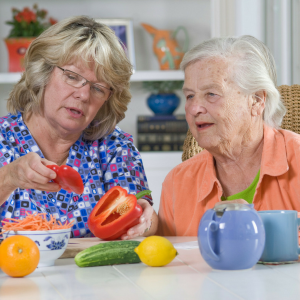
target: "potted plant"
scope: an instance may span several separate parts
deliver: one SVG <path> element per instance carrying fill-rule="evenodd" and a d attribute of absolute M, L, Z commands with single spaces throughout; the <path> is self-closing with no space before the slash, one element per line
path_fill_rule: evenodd
<path fill-rule="evenodd" d="M 157 115 L 172 115 L 175 110 L 180 104 L 180 98 L 176 95 L 175 90 L 180 90 L 183 85 L 183 81 L 145 81 L 142 83 L 143 89 L 151 93 L 147 100 L 147 104 L 150 109 Z"/>
<path fill-rule="evenodd" d="M 26 51 L 33 39 L 43 32 L 46 29 L 57 22 L 56 20 L 52 18 L 46 19 L 48 12 L 43 9 L 38 9 L 38 7 L 35 3 L 32 10 L 30 8 L 26 7 L 21 11 L 15 8 L 12 8 L 12 12 L 13 16 L 12 21 L 7 21 L 6 24 L 13 26 L 8 37 L 3 41 L 5 41 L 9 56 L 9 72 L 19 72 L 24 71 L 24 58 Z"/>

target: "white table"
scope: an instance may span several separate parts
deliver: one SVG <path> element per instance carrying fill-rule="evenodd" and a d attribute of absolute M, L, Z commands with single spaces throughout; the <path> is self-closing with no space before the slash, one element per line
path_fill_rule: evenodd
<path fill-rule="evenodd" d="M 237 299 L 262 300 L 268 299 L 273 300 L 287 300 L 300 299 L 300 264 L 295 264 L 274 266 L 256 265 L 250 270 L 242 271 L 214 271 L 203 260 L 198 249 L 178 249 L 179 255 L 167 266 L 158 268 L 148 267 L 142 263 L 136 264 L 81 268 L 77 267 L 72 259 L 58 259 L 54 267 L 47 267 L 38 269 L 31 274 L 23 278 L 10 278 L 0 271 L 0 300 L 56 300 L 70 299 L 74 300 L 113 299 L 121 300 L 173 299 L 184 300 L 188 299 L 231 300 Z M 196 240 L 196 237 L 172 237 L 171 242 L 176 243 Z"/>

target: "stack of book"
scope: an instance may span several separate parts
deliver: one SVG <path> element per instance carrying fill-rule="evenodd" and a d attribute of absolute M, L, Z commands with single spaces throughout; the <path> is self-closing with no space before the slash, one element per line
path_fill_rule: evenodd
<path fill-rule="evenodd" d="M 137 121 L 138 142 L 137 145 L 139 151 L 182 151 L 184 141 L 185 141 L 187 130 L 188 132 L 188 125 L 185 118 L 185 115 L 167 115 L 163 116 L 138 116 Z"/>

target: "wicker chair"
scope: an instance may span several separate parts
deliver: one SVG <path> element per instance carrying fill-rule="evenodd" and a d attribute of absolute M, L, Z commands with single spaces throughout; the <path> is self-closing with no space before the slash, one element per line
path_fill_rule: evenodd
<path fill-rule="evenodd" d="M 282 123 L 282 128 L 285 129 L 296 132 L 296 133 L 300 134 L 300 85 L 293 85 L 291 86 L 284 85 L 277 87 L 280 93 L 283 101 L 286 107 L 287 111 Z M 194 137 L 193 137 L 191 133 L 189 129 L 183 147 L 182 162 L 190 158 L 199 153 L 203 150 L 198 144 Z"/>

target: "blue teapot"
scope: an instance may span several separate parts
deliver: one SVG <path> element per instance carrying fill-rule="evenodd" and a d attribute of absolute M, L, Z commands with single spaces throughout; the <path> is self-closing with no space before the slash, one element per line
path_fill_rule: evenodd
<path fill-rule="evenodd" d="M 265 231 L 263 223 L 259 215 L 254 209 L 252 204 L 227 203 L 217 205 L 212 209 L 206 211 L 201 220 L 198 229 L 198 243 L 201 254 L 204 259 L 213 269 L 226 270 L 237 270 L 248 269 L 254 266 L 258 261 L 263 253 L 265 242 Z"/>

